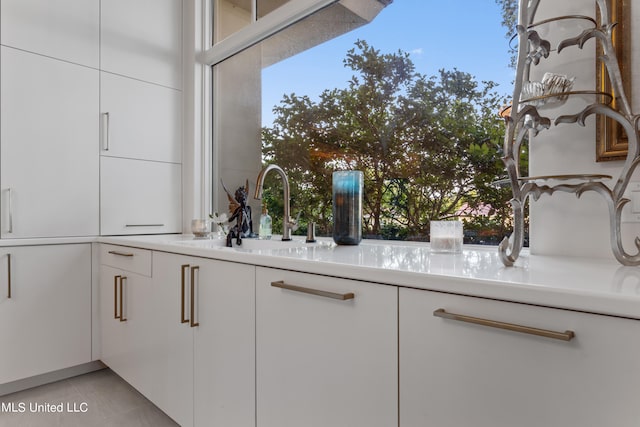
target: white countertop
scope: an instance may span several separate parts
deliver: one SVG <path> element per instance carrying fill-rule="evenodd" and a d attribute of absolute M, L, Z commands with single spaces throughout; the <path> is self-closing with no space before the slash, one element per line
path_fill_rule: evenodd
<path fill-rule="evenodd" d="M 527 251 L 523 252 L 514 267 L 505 267 L 499 259 L 496 246 L 464 245 L 462 254 L 445 254 L 431 253 L 428 244 L 422 243 L 379 241 L 363 241 L 359 246 L 337 246 L 329 239 L 319 239 L 317 243 L 307 244 L 301 241 L 289 243 L 272 240 L 264 243 L 265 248 L 257 249 L 262 243 L 248 240 L 243 248 L 223 248 L 221 240 L 195 240 L 189 235 L 157 235 L 152 236 L 98 237 L 100 242 L 223 260 L 373 282 L 561 308 L 640 319 L 640 267 L 624 267 L 614 260 L 530 255 Z"/>

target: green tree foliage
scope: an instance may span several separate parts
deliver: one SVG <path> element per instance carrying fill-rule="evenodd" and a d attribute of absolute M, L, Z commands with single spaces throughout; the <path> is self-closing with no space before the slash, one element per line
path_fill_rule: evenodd
<path fill-rule="evenodd" d="M 502 26 L 506 28 L 506 37 L 511 38 L 515 33 L 515 29 L 517 22 L 518 0 L 495 0 L 497 4 L 501 6 L 502 12 Z M 516 67 L 516 53 L 514 50 L 511 55 L 510 62 L 510 66 L 514 68 Z"/>
<path fill-rule="evenodd" d="M 346 88 L 326 89 L 315 102 L 307 95 L 286 94 L 274 109 L 275 119 L 272 127 L 263 129 L 263 157 L 266 163 L 277 163 L 287 171 L 292 185 L 293 211 L 301 210 L 304 221 L 316 221 L 319 234 L 331 234 L 331 177 L 334 170 L 363 170 L 365 178 L 364 210 L 365 234 L 372 237 L 421 239 L 428 235 L 429 221 L 454 218 L 462 205 L 476 207 L 483 204 L 492 206 L 491 217 L 482 219 L 481 228 L 490 227 L 502 236 L 507 233 L 510 214 L 508 203 L 510 191 L 491 184 L 505 174 L 500 156 L 505 126 L 496 113 L 506 100 L 495 92 L 494 82 L 476 82 L 473 76 L 458 70 L 440 70 L 438 75 L 428 77 L 417 72 L 408 54 L 402 51 L 385 55 L 360 39 L 346 54 L 344 65 L 354 73 Z M 279 197 L 267 197 L 269 209 L 281 218 Z M 469 225 L 473 225 L 475 218 L 468 218 Z"/>
<path fill-rule="evenodd" d="M 502 9 L 502 24 L 507 30 L 507 37 L 512 37 L 514 29 L 517 23 L 517 14 L 518 0 L 496 0 L 496 3 L 500 5 Z"/>

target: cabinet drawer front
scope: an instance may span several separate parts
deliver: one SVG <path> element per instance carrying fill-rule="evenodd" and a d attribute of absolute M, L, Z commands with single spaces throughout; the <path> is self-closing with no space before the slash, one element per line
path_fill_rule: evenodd
<path fill-rule="evenodd" d="M 182 207 L 181 184 L 181 165 L 177 164 L 115 158 L 102 156 L 100 160 L 101 168 L 101 189 L 100 193 L 101 207 L 101 235 L 152 234 L 178 233 L 182 231 L 181 215 Z"/>
<path fill-rule="evenodd" d="M 550 426 L 636 426 L 640 415 L 640 409 L 634 401 L 640 390 L 640 322 L 634 320 L 412 289 L 401 289 L 399 298 L 400 388 L 401 426 L 434 425 L 512 426 L 527 427 Z"/>
<path fill-rule="evenodd" d="M 256 334 L 257 412 L 258 426 L 350 426 L 385 427 L 397 424 L 397 287 L 265 268 L 257 268 L 256 273 Z"/>
<path fill-rule="evenodd" d="M 150 277 L 151 275 L 151 251 L 142 249 L 104 244 L 100 244 L 100 264 L 105 265 Z"/>

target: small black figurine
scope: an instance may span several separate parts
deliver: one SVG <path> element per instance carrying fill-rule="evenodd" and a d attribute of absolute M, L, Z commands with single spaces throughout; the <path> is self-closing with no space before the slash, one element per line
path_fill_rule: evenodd
<path fill-rule="evenodd" d="M 249 183 L 247 179 L 246 185 L 237 189 L 233 197 L 221 179 L 221 183 L 228 197 L 229 203 L 229 209 L 231 216 L 228 221 L 230 223 L 236 220 L 236 224 L 231 228 L 227 236 L 226 247 L 232 247 L 232 238 L 236 238 L 236 245 L 242 245 L 242 238 L 250 238 L 254 237 L 251 214 L 251 207 L 247 203 L 247 196 L 249 188 Z"/>

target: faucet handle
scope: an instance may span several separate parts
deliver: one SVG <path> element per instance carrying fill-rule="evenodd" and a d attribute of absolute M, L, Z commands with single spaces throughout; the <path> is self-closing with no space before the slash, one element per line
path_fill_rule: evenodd
<path fill-rule="evenodd" d="M 295 220 L 290 220 L 290 230 L 292 231 L 296 231 L 299 227 L 299 221 L 301 213 L 301 210 L 297 215 Z"/>
<path fill-rule="evenodd" d="M 315 233 L 315 222 L 309 222 L 308 225 L 306 243 L 312 243 L 316 242 Z"/>

